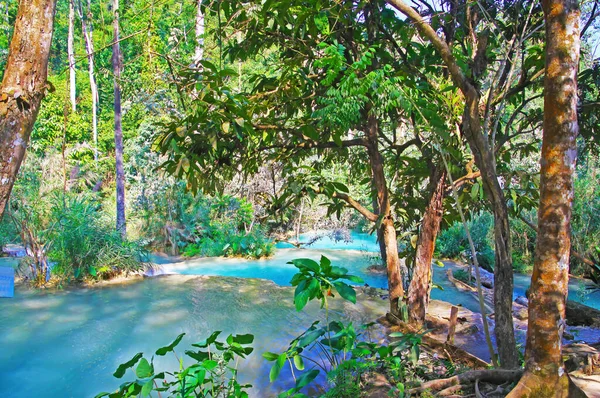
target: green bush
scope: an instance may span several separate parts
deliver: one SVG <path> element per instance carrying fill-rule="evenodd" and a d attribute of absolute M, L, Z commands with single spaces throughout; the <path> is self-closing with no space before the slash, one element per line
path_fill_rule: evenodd
<path fill-rule="evenodd" d="M 467 223 L 477 254 L 477 259 L 480 266 L 492 272 L 494 264 L 493 216 L 485 211 L 475 215 Z M 470 259 L 470 247 L 463 226 L 461 222 L 456 222 L 441 232 L 438 237 L 436 245 L 436 255 L 443 258 L 466 259 Z"/>
<path fill-rule="evenodd" d="M 469 282 L 469 274 L 467 270 L 461 269 L 455 269 L 452 273 L 452 274 L 455 279 L 468 284 Z"/>
<path fill-rule="evenodd" d="M 112 225 L 107 225 L 102 222 L 102 211 L 98 203 L 92 199 L 81 195 L 61 197 L 57 194 L 53 199 L 51 218 L 54 224 L 53 231 L 51 235 L 52 244 L 48 254 L 49 258 L 57 263 L 53 268 L 53 273 L 63 279 L 78 279 L 89 277 L 100 279 L 107 279 L 122 274 L 144 270 L 146 254 L 139 243 L 124 241 Z"/>

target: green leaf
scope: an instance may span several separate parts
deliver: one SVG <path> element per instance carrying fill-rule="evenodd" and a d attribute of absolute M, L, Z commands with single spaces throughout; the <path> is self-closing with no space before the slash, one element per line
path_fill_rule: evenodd
<path fill-rule="evenodd" d="M 253 343 L 254 339 L 254 335 L 250 334 L 244 334 L 240 335 L 236 335 L 233 337 L 233 341 L 239 344 L 249 344 Z"/>
<path fill-rule="evenodd" d="M 95 277 L 97 276 L 97 272 L 95 268 L 96 267 L 91 266 L 89 266 L 88 271 L 91 276 Z"/>
<path fill-rule="evenodd" d="M 160 356 L 164 356 L 165 355 L 169 352 L 173 351 L 173 350 L 180 342 L 185 334 L 186 333 L 182 333 L 170 344 L 167 346 L 162 347 L 157 350 L 155 354 Z"/>
<path fill-rule="evenodd" d="M 327 35 L 330 33 L 330 29 L 329 22 L 327 15 L 323 12 L 320 12 L 319 14 L 314 17 L 314 21 L 317 28 L 322 34 Z"/>
<path fill-rule="evenodd" d="M 479 189 L 479 183 L 474 183 L 471 190 L 471 198 L 475 200 L 477 198 Z"/>
<path fill-rule="evenodd" d="M 437 266 L 441 268 L 444 268 L 445 266 L 443 262 L 439 260 L 434 260 L 433 263 Z"/>
<path fill-rule="evenodd" d="M 360 284 L 364 283 L 364 280 L 358 276 L 352 275 L 347 275 L 343 278 L 346 279 L 352 282 Z"/>
<path fill-rule="evenodd" d="M 295 355 L 294 358 L 294 364 L 297 370 L 304 370 L 304 363 L 302 357 L 299 355 Z"/>
<path fill-rule="evenodd" d="M 320 261 L 321 269 L 323 273 L 327 274 L 331 272 L 331 261 L 326 257 L 322 255 Z"/>
<path fill-rule="evenodd" d="M 135 371 L 137 377 L 140 378 L 147 378 L 152 376 L 154 372 L 153 366 L 150 364 L 146 358 L 141 358 L 141 359 Z"/>
<path fill-rule="evenodd" d="M 321 328 L 314 330 L 307 333 L 299 339 L 298 344 L 298 346 L 302 348 L 307 346 L 314 342 L 314 341 L 325 334 L 325 330 Z"/>
<path fill-rule="evenodd" d="M 319 271 L 319 264 L 315 261 L 311 259 L 305 258 L 301 258 L 299 259 L 295 259 L 291 261 L 292 264 L 301 269 L 306 268 L 316 273 L 320 272 Z"/>
<path fill-rule="evenodd" d="M 302 310 L 306 305 L 309 299 L 310 295 L 310 291 L 306 290 L 308 289 L 303 289 L 295 295 L 294 300 L 295 307 L 298 312 Z"/>
<path fill-rule="evenodd" d="M 119 365 L 117 369 L 113 374 L 113 376 L 117 378 L 121 378 L 125 374 L 126 370 L 134 366 L 139 360 L 144 355 L 141 352 L 136 354 L 133 358 L 128 361 L 124 363 Z"/>
<path fill-rule="evenodd" d="M 149 396 L 151 391 L 152 391 L 153 387 L 154 380 L 153 379 L 149 379 L 142 387 L 141 392 L 142 397 L 146 397 Z"/>
<path fill-rule="evenodd" d="M 350 286 L 343 282 L 339 281 L 338 281 L 333 283 L 333 284 L 340 295 L 342 297 L 346 300 L 347 300 L 355 304 L 356 302 L 356 293 L 354 289 Z"/>
<path fill-rule="evenodd" d="M 265 352 L 261 355 L 268 361 L 275 361 L 277 358 L 278 360 L 279 355 L 275 353 L 269 352 Z"/>
<path fill-rule="evenodd" d="M 271 383 L 275 381 L 279 375 L 285 363 L 286 359 L 286 355 L 287 354 L 283 353 L 278 356 L 278 357 L 275 363 L 271 369 L 269 377 Z"/>
<path fill-rule="evenodd" d="M 320 370 L 314 369 L 310 371 L 305 373 L 304 372 L 301 376 L 300 375 L 296 381 L 296 389 L 300 389 L 304 387 L 314 380 L 318 375 Z"/>
<path fill-rule="evenodd" d="M 218 366 L 218 362 L 214 360 L 206 360 L 202 362 L 202 366 L 209 371 L 214 369 Z"/>
<path fill-rule="evenodd" d="M 201 341 L 192 345 L 192 346 L 202 348 L 204 348 L 215 342 L 218 336 L 221 332 L 222 331 L 214 331 L 208 338 Z"/>

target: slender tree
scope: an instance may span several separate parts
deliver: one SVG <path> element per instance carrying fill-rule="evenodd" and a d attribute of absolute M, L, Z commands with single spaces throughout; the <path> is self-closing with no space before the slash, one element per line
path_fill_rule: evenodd
<path fill-rule="evenodd" d="M 462 70 L 456 60 L 449 46 L 424 19 L 417 11 L 401 0 L 386 0 L 389 4 L 407 16 L 414 24 L 420 35 L 425 39 L 431 42 L 443 60 L 454 83 L 461 91 L 465 99 L 465 106 L 462 123 L 462 130 L 474 155 L 476 164 L 481 172 L 483 187 L 494 215 L 495 257 L 495 266 L 494 303 L 496 324 L 494 329 L 498 348 L 501 366 L 508 368 L 518 367 L 519 362 L 516 347 L 512 309 L 513 275 L 508 207 L 498 179 L 494 151 L 483 129 L 480 103 L 481 95 L 478 89 Z M 474 63 L 474 68 L 477 64 L 481 67 L 480 63 Z"/>
<path fill-rule="evenodd" d="M 112 63 L 114 78 L 114 129 L 115 149 L 116 171 L 116 228 L 124 238 L 126 235 L 125 204 L 124 169 L 123 162 L 123 144 L 121 100 L 120 83 L 122 64 L 119 40 L 119 0 L 113 0 L 113 34 L 112 57 Z"/>
<path fill-rule="evenodd" d="M 87 7 L 87 15 L 84 14 L 83 7 L 80 0 L 72 0 L 77 2 L 77 7 L 76 7 L 82 26 L 82 30 L 88 62 L 88 72 L 92 101 L 92 132 L 94 144 L 94 160 L 98 160 L 98 102 L 99 97 L 97 84 L 95 76 L 94 48 L 93 41 L 93 30 L 91 5 L 89 1 Z"/>
<path fill-rule="evenodd" d="M 540 203 L 538 213 L 538 227 L 533 272 L 529 298 L 527 342 L 525 356 L 525 374 L 509 397 L 535 396 L 556 397 L 577 396 L 569 390 L 569 380 L 563 365 L 561 353 L 562 336 L 565 326 L 565 306 L 568 290 L 570 247 L 570 225 L 573 196 L 573 181 L 576 159 L 576 140 L 578 133 L 577 104 L 577 75 L 579 60 L 580 39 L 579 28 L 580 12 L 577 0 L 542 0 L 545 19 L 546 51 L 543 135 L 541 160 Z"/>
<path fill-rule="evenodd" d="M 0 217 L 3 215 L 16 177 L 25 154 L 31 132 L 47 89 L 47 74 L 49 53 L 51 44 L 56 4 L 56 0 L 21 0 L 19 6 L 5 70 L 0 90 Z"/>
<path fill-rule="evenodd" d="M 69 0 L 69 19 L 68 32 L 67 45 L 68 51 L 69 73 L 69 84 L 70 100 L 72 111 L 75 112 L 76 110 L 76 73 L 75 64 L 74 41 L 74 22 L 75 16 L 73 0 Z"/>
<path fill-rule="evenodd" d="M 196 43 L 193 62 L 195 67 L 199 67 L 200 63 L 203 59 L 204 53 L 204 45 L 205 23 L 205 18 L 204 14 L 202 10 L 202 0 L 197 0 L 197 10 L 195 24 L 195 29 Z"/>

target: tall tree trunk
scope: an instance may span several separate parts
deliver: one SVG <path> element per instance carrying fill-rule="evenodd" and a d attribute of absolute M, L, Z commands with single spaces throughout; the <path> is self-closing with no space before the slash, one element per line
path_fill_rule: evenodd
<path fill-rule="evenodd" d="M 408 292 L 407 302 L 409 313 L 409 321 L 417 325 L 422 325 L 424 322 L 430 298 L 431 283 L 431 269 L 436 239 L 439 232 L 441 223 L 443 216 L 443 202 L 446 185 L 446 174 L 436 169 L 432 173 L 430 185 L 431 186 L 428 204 L 423 217 L 420 228 L 416 247 L 415 264 L 413 273 Z"/>
<path fill-rule="evenodd" d="M 82 31 L 84 38 L 86 53 L 88 61 L 88 71 L 92 101 L 92 131 L 94 146 L 94 158 L 97 163 L 98 157 L 98 122 L 97 118 L 98 110 L 98 89 L 95 77 L 95 70 L 93 38 L 93 31 L 92 20 L 91 5 L 88 1 L 87 18 L 84 14 L 83 9 L 81 4 L 81 0 L 78 0 L 77 9 L 82 25 Z"/>
<path fill-rule="evenodd" d="M 5 70 L 0 90 L 0 219 L 3 215 L 15 180 L 26 150 L 31 132 L 39 111 L 41 102 L 44 96 L 47 85 L 47 72 L 48 60 L 51 43 L 56 0 L 21 0 L 19 6 Z"/>
<path fill-rule="evenodd" d="M 77 111 L 76 110 L 76 74 L 75 65 L 74 42 L 74 7 L 73 0 L 69 0 L 69 15 L 68 38 L 67 43 L 68 51 L 69 73 L 69 86 L 71 107 L 73 112 Z"/>
<path fill-rule="evenodd" d="M 519 361 L 514 332 L 514 325 L 512 311 L 513 277 L 509 216 L 505 197 L 499 182 L 496 170 L 496 162 L 491 148 L 486 138 L 483 134 L 479 109 L 479 94 L 473 89 L 466 97 L 466 105 L 463 117 L 463 131 L 475 158 L 475 162 L 481 173 L 483 188 L 494 215 L 495 262 L 494 267 L 494 288 L 495 334 L 501 368 L 519 368 Z"/>
<path fill-rule="evenodd" d="M 380 225 L 378 229 L 378 236 L 380 240 L 381 253 L 386 262 L 388 284 L 390 305 L 390 312 L 396 316 L 400 316 L 400 303 L 403 299 L 404 293 L 398 251 L 396 231 L 393 218 L 391 214 L 391 208 L 388 189 L 385 177 L 383 159 L 378 147 L 379 127 L 377 117 L 369 112 L 367 119 L 366 131 L 367 141 L 367 151 L 369 156 L 372 174 L 372 178 L 374 189 L 377 195 L 377 205 Z"/>
<path fill-rule="evenodd" d="M 112 64 L 114 77 L 114 129 L 115 149 L 116 171 L 116 228 L 124 238 L 126 235 L 125 204 L 124 170 L 123 165 L 123 138 L 121 120 L 122 116 L 121 103 L 120 78 L 122 66 L 119 39 L 119 0 L 113 0 L 113 11 L 114 13 L 113 26 Z"/>
<path fill-rule="evenodd" d="M 525 374 L 510 396 L 518 398 L 527 394 L 532 396 L 569 397 L 568 380 L 561 354 L 562 337 L 565 326 L 565 306 L 568 289 L 568 275 L 570 251 L 570 224 L 573 195 L 573 181 L 576 159 L 576 139 L 578 132 L 577 109 L 577 75 L 580 45 L 579 26 L 580 12 L 577 0 L 543 0 L 542 4 L 545 17 L 546 41 L 546 54 L 543 135 L 541 162 L 540 199 L 538 214 L 538 234 L 536 242 L 534 265 L 529 300 L 529 314 L 525 360 Z"/>
<path fill-rule="evenodd" d="M 513 279 L 509 219 L 505 197 L 499 183 L 495 163 L 494 155 L 487 138 L 483 133 L 479 104 L 480 96 L 478 90 L 465 75 L 455 59 L 449 46 L 421 16 L 418 12 L 401 0 L 385 0 L 392 6 L 404 14 L 412 21 L 422 37 L 428 39 L 434 46 L 443 60 L 454 83 L 461 91 L 465 98 L 465 108 L 463 116 L 463 131 L 475 158 L 475 162 L 481 173 L 483 187 L 493 212 L 495 221 L 495 270 L 494 299 L 496 323 L 495 332 L 501 366 L 505 368 L 515 368 L 519 366 L 512 314 L 512 301 Z"/>
<path fill-rule="evenodd" d="M 203 59 L 204 47 L 205 19 L 204 15 L 202 11 L 202 0 L 197 0 L 197 10 L 195 24 L 195 28 L 196 44 L 195 48 L 194 59 L 193 59 L 195 67 L 200 67 L 200 63 Z"/>

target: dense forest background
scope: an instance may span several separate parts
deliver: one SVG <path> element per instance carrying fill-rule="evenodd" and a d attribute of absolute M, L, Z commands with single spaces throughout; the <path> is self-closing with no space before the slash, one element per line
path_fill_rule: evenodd
<path fill-rule="evenodd" d="M 370 173 L 358 150 L 341 143 L 345 135 L 327 125 L 318 126 L 324 133 L 302 125 L 304 137 L 324 144 L 314 151 L 285 149 L 302 141 L 277 144 L 270 136 L 273 156 L 244 156 L 232 134 L 244 134 L 244 114 L 234 119 L 241 124 L 219 123 L 220 132 L 208 137 L 211 148 L 200 149 L 211 158 L 196 171 L 187 156 L 172 156 L 165 150 L 188 146 L 168 137 L 174 132 L 189 141 L 189 134 L 181 124 L 175 129 L 172 123 L 214 116 L 220 106 L 229 106 L 215 95 L 203 110 L 190 100 L 211 90 L 236 102 L 247 92 L 258 98 L 274 95 L 274 84 L 282 82 L 297 60 L 282 51 L 275 27 L 263 37 L 242 37 L 240 9 L 226 2 L 207 3 L 164 1 L 125 1 L 120 4 L 121 87 L 125 169 L 127 236 L 135 245 L 172 254 L 264 256 L 272 251 L 272 238 L 288 240 L 300 231 L 342 228 L 372 230 L 373 225 L 347 206 L 338 194 L 352 193 L 354 199 L 365 204 L 372 203 Z M 110 3 L 91 1 L 58 1 L 49 67 L 48 89 L 7 214 L 2 221 L 1 244 L 32 239 L 48 247 L 54 260 L 64 256 L 71 239 L 110 241 L 116 212 L 113 67 L 112 63 L 113 17 Z M 434 68 L 422 79 L 432 85 L 426 91 L 424 82 L 411 82 L 388 68 L 382 76 L 368 76 L 357 82 L 367 88 L 375 79 L 389 103 L 378 104 L 389 114 L 411 112 L 414 124 L 404 125 L 390 119 L 387 136 L 380 138 L 402 257 L 414 257 L 414 246 L 427 199 L 432 153 L 409 147 L 420 114 L 427 130 L 445 128 L 439 142 L 449 154 L 456 180 L 472 171 L 473 160 L 464 140 L 454 126 L 462 111 L 459 96 L 444 76 L 436 76 Z M 543 48 L 537 37 L 539 26 L 521 40 L 519 51 L 521 72 L 511 70 L 514 90 L 527 83 L 491 120 L 498 143 L 496 150 L 497 167 L 510 210 L 514 268 L 519 272 L 531 271 L 536 232 L 527 224 L 535 225 L 541 128 L 541 86 L 533 79 L 543 66 Z M 581 275 L 593 272 L 584 262 L 597 256 L 600 220 L 597 180 L 598 157 L 595 145 L 598 66 L 589 55 L 595 42 L 584 42 L 580 89 L 587 106 L 583 106 L 573 221 L 573 249 L 582 256 L 572 258 L 572 272 Z M 494 264 L 493 216 L 485 203 L 481 176 L 456 184 L 470 223 L 481 265 L 491 270 Z M 349 83 L 330 71 L 323 77 L 326 96 L 316 113 L 297 117 L 326 117 L 350 130 L 364 92 L 345 92 Z M 299 14 L 319 49 L 314 54 L 317 66 L 334 68 L 345 61 L 341 48 L 326 17 L 331 10 L 319 10 Z M 442 230 L 436 248 L 438 256 L 452 258 L 464 257 L 468 244 L 450 195 L 445 196 Z M 492 66 L 483 78 L 482 88 L 495 82 L 507 49 L 501 38 L 507 36 L 512 11 L 495 11 L 502 22 L 490 36 L 485 56 Z M 4 69 L 18 2 L 9 0 L 1 2 L 3 34 L 0 38 L 0 72 Z M 400 55 L 412 69 L 433 56 L 427 46 L 416 44 Z M 302 101 L 270 98 L 259 106 L 279 111 L 283 106 L 302 107 Z M 367 63 L 380 47 L 366 47 L 358 62 Z M 475 63 L 473 49 L 465 48 L 459 58 L 468 63 Z M 595 3 L 583 4 L 584 17 L 595 13 Z M 385 86 L 391 82 L 404 82 L 404 93 Z M 591 20 L 584 38 L 593 38 L 596 22 Z M 306 39 L 282 38 L 292 48 Z M 201 74 L 207 85 L 201 90 L 194 83 Z M 340 149 L 327 149 L 329 139 L 340 144 Z M 203 17 L 201 35 L 197 36 L 199 15 Z M 437 144 L 425 131 L 421 139 Z M 82 228 L 90 229 L 73 238 L 73 232 Z M 439 24 L 447 15 L 441 10 Z M 90 267 L 79 272 L 97 272 Z M 275 15 L 283 5 L 272 8 Z M 535 27 L 535 16 L 528 23 Z"/>

